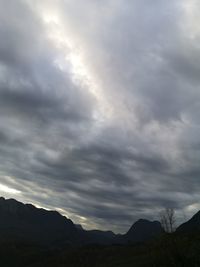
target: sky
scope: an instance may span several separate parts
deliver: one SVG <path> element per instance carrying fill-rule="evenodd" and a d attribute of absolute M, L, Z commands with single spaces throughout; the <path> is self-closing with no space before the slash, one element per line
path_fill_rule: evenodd
<path fill-rule="evenodd" d="M 177 222 L 184 221 L 200 209 L 200 26 L 199 12 L 200 6 L 199 0 L 75 0 L 0 0 L 0 195 L 49 209 L 56 209 L 86 229 L 105 229 L 123 233 L 139 218 L 158 219 L 160 210 L 167 207 L 176 209 Z"/>

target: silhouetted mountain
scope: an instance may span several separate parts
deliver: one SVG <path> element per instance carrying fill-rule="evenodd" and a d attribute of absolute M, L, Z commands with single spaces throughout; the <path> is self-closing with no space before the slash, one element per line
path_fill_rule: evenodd
<path fill-rule="evenodd" d="M 157 221 L 151 221 L 143 219 L 139 219 L 141 220 L 136 221 L 125 235 L 124 237 L 130 242 L 141 242 L 149 240 L 156 237 L 156 236 L 160 235 L 163 231 L 161 224 Z"/>
<path fill-rule="evenodd" d="M 77 245 L 100 244 L 105 245 L 116 244 L 125 244 L 129 242 L 140 242 L 148 240 L 156 236 L 162 232 L 162 229 L 160 223 L 156 221 L 152 222 L 141 219 L 135 223 L 125 235 L 116 235 L 110 231 L 91 230 L 89 231 L 84 230 L 81 225 L 76 225 L 70 220 L 60 214 L 56 211 L 50 211 L 38 208 L 30 204 L 24 204 L 13 199 L 8 199 L 0 198 L 0 242 L 4 241 L 25 242 L 32 243 L 38 245 L 47 245 L 50 247 L 59 247 L 65 245 Z"/>
<path fill-rule="evenodd" d="M 184 223 L 179 226 L 176 230 L 176 232 L 195 232 L 200 231 L 200 211 L 198 211 L 191 219 Z"/>
<path fill-rule="evenodd" d="M 4 200 L 6 199 L 0 197 L 0 239 L 8 241 L 32 242 L 47 245 L 45 244 L 51 245 L 55 244 L 68 243 L 70 244 L 75 242 L 78 237 L 78 232 L 72 221 L 63 216 L 55 211 L 48 211 L 44 209 L 39 209 L 34 206 L 30 204 L 24 204 L 13 199 Z"/>
<path fill-rule="evenodd" d="M 95 230 L 87 231 L 83 229 L 81 225 L 76 225 L 70 220 L 61 215 L 55 211 L 48 211 L 43 209 L 39 209 L 30 204 L 24 204 L 12 199 L 6 200 L 0 197 L 0 266 L 13 267 L 19 266 L 24 267 L 33 267 L 50 266 L 54 267 L 61 266 L 110 266 L 141 266 L 161 266 L 165 267 L 172 266 L 183 266 L 187 267 L 194 266 L 199 266 L 200 259 L 199 254 L 200 241 L 198 231 L 200 228 L 200 211 L 196 214 L 187 222 L 183 224 L 178 228 L 176 233 L 159 235 L 163 232 L 160 222 L 141 219 L 134 223 L 133 225 L 125 235 L 116 235 L 110 231 L 103 231 Z M 161 236 L 151 241 L 154 237 Z M 150 241 L 145 243 L 142 241 Z M 193 231 L 193 233 L 188 232 Z"/>
<path fill-rule="evenodd" d="M 49 211 L 44 209 L 40 209 L 30 204 L 24 204 L 13 199 L 5 199 L 1 197 L 0 200 L 0 241 L 7 241 L 24 242 L 33 243 L 41 245 L 58 246 L 66 245 L 67 244 L 71 245 L 102 244 L 111 244 L 115 236 L 114 232 L 108 231 L 103 231 L 95 230 L 87 231 L 83 229 L 81 225 L 76 225 L 70 220 L 60 214 L 56 211 Z"/>

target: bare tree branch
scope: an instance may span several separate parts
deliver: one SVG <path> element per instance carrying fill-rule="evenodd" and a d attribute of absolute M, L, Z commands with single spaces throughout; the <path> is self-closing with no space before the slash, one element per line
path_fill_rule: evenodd
<path fill-rule="evenodd" d="M 175 230 L 175 212 L 173 208 L 166 208 L 165 210 L 161 211 L 160 216 L 161 224 L 165 232 L 170 233 L 174 232 Z"/>

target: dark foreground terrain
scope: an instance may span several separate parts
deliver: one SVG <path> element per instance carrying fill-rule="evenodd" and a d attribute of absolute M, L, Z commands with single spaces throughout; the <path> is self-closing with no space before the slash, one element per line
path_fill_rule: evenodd
<path fill-rule="evenodd" d="M 0 267 L 87 267 L 171 267 L 175 266 L 186 267 L 200 267 L 200 211 L 195 214 L 190 220 L 180 225 L 175 232 L 170 234 L 165 233 L 159 221 L 150 221 L 143 219 L 136 221 L 124 235 L 116 235 L 110 231 L 101 231 L 97 230 L 87 231 L 80 226 L 75 225 L 71 220 L 54 211 L 48 211 L 43 209 L 39 209 L 29 204 L 24 204 L 13 199 L 8 199 L 0 198 Z"/>
<path fill-rule="evenodd" d="M 194 235 L 194 234 L 184 235 L 179 233 L 179 234 L 164 235 L 158 239 L 153 241 L 141 244 L 127 245 L 92 246 L 92 245 L 81 247 L 66 247 L 61 249 L 47 250 L 26 244 L 1 244 L 0 251 L 0 266 L 5 267 L 52 267 L 60 266 L 58 267 L 96 267 L 143 267 L 170 267 L 177 266 L 200 267 L 200 233 Z"/>

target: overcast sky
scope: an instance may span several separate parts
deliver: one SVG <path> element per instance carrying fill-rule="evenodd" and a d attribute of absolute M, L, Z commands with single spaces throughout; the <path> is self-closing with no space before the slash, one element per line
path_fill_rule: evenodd
<path fill-rule="evenodd" d="M 8 198 L 12 197 L 24 202 L 30 202 L 40 207 L 59 210 L 76 223 L 80 223 L 86 228 L 108 229 L 117 232 L 125 232 L 135 220 L 140 218 L 157 219 L 160 210 L 165 207 L 172 207 L 176 209 L 178 221 L 185 220 L 200 209 L 200 22 L 199 18 L 200 4 L 198 0 L 69 0 L 0 0 L 0 195 Z"/>

